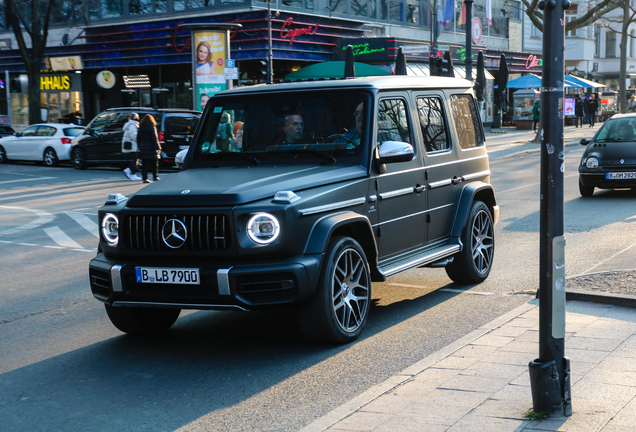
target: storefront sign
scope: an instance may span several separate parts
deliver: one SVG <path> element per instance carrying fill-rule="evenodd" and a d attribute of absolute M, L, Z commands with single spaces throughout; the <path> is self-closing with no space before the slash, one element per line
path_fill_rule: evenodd
<path fill-rule="evenodd" d="M 40 76 L 40 90 L 43 92 L 75 91 L 81 91 L 81 75 L 75 73 L 67 75 L 54 75 L 44 74 Z"/>
<path fill-rule="evenodd" d="M 482 41 L 481 42 L 482 36 L 482 25 L 480 20 L 477 16 L 473 18 L 472 29 L 472 35 L 473 41 L 475 45 L 480 45 Z"/>
<path fill-rule="evenodd" d="M 99 86 L 105 89 L 109 89 L 113 88 L 116 82 L 116 77 L 111 71 L 105 70 L 97 73 L 96 81 Z"/>
<path fill-rule="evenodd" d="M 287 18 L 282 27 L 280 32 L 281 38 L 290 38 L 290 45 L 292 45 L 296 37 L 302 35 L 314 35 L 317 31 L 320 25 L 316 23 L 315 27 L 310 25 L 304 28 L 296 29 L 288 29 L 287 27 L 293 25 L 293 17 Z"/>
<path fill-rule="evenodd" d="M 48 59 L 48 69 L 55 71 L 59 71 L 80 70 L 83 68 L 81 58 L 80 56 L 70 56 L 66 57 L 50 57 L 44 60 L 46 65 Z"/>
<path fill-rule="evenodd" d="M 542 67 L 542 59 L 538 59 L 535 55 L 529 55 L 526 61 L 526 69 L 530 69 L 536 67 Z"/>
<path fill-rule="evenodd" d="M 405 55 L 412 55 L 427 56 L 429 53 L 430 49 L 429 45 L 415 45 L 413 46 L 404 46 L 403 45 L 402 50 Z"/>

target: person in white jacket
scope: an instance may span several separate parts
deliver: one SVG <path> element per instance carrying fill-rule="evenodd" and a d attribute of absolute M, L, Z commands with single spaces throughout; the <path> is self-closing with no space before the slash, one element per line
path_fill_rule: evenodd
<path fill-rule="evenodd" d="M 124 153 L 130 153 L 131 159 L 130 165 L 123 170 L 124 175 L 131 180 L 141 180 L 141 177 L 136 175 L 137 169 L 137 158 L 138 149 L 137 138 L 139 126 L 139 117 L 137 113 L 131 113 L 128 118 L 128 122 L 123 126 L 122 151 Z"/>

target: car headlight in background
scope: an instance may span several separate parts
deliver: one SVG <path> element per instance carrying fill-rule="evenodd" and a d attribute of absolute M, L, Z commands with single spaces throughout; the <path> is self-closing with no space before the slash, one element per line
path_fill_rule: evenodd
<path fill-rule="evenodd" d="M 114 214 L 108 213 L 103 219 L 101 224 L 102 232 L 104 238 L 108 243 L 109 245 L 113 246 L 117 245 L 118 241 L 118 237 L 119 223 L 118 218 Z"/>
<path fill-rule="evenodd" d="M 274 241 L 278 236 L 280 232 L 280 226 L 278 220 L 273 216 L 267 213 L 258 213 L 250 219 L 247 225 L 247 231 L 251 240 L 259 244 L 268 244 Z"/>
<path fill-rule="evenodd" d="M 595 157 L 589 157 L 586 162 L 586 164 L 585 164 L 588 169 L 593 169 L 598 168 L 599 164 L 599 162 L 597 158 Z"/>

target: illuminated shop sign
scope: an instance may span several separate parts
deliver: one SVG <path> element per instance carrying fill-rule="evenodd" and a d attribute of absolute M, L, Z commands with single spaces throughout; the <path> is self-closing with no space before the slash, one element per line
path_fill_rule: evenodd
<path fill-rule="evenodd" d="M 314 35 L 317 31 L 319 27 L 319 23 L 314 26 L 309 25 L 303 28 L 295 29 L 288 29 L 287 27 L 293 25 L 293 18 L 289 16 L 284 23 L 280 31 L 281 38 L 290 38 L 290 45 L 292 45 L 296 37 L 302 35 Z"/>
<path fill-rule="evenodd" d="M 71 74 L 69 75 L 40 75 L 40 90 L 44 92 L 71 91 L 81 91 L 81 75 Z"/>

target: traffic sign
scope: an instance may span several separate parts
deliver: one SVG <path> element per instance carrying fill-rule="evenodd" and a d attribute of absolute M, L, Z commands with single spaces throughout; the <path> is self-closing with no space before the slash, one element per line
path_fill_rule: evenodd
<path fill-rule="evenodd" d="M 234 67 L 228 67 L 224 68 L 224 79 L 227 80 L 234 79 L 238 79 L 238 68 Z"/>
<path fill-rule="evenodd" d="M 226 62 L 226 68 L 234 68 L 236 67 L 235 62 L 235 60 L 231 59 L 227 59 Z"/>

